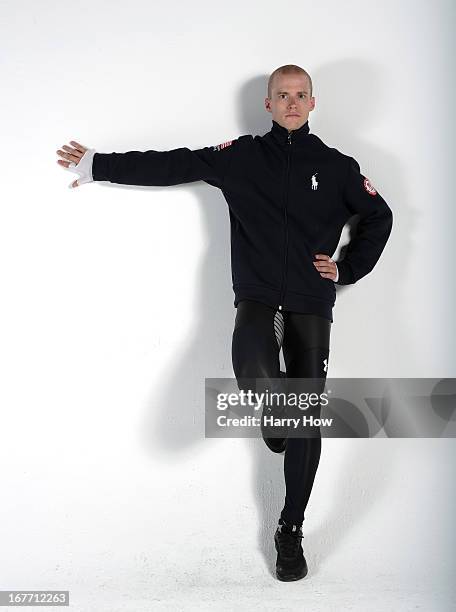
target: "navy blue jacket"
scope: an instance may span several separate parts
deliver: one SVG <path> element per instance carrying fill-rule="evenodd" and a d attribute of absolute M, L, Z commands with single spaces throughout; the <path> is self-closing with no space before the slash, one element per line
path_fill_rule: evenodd
<path fill-rule="evenodd" d="M 231 141 L 194 150 L 184 147 L 166 151 L 131 151 L 124 153 L 94 153 L 92 172 L 94 181 L 107 181 L 118 184 L 168 186 L 201 180 L 221 190 L 228 204 L 231 230 L 231 255 L 232 281 L 236 306 L 241 299 L 257 300 L 278 309 L 317 314 L 331 320 L 336 297 L 335 282 L 322 276 L 313 264 L 317 253 L 333 255 L 337 247 L 343 226 L 354 215 L 359 215 L 357 231 L 347 248 L 344 260 L 337 262 L 339 277 L 337 284 L 344 285 L 355 283 L 373 269 L 383 251 L 392 229 L 392 211 L 367 178 L 362 174 L 357 160 L 328 146 L 317 136 L 310 133 L 308 122 L 292 133 L 273 120 L 271 130 L 262 136 L 243 135 Z"/>

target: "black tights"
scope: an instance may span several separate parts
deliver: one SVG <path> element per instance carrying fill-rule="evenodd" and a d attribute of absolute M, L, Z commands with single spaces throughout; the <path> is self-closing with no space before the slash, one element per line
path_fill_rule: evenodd
<path fill-rule="evenodd" d="M 325 379 L 328 367 L 331 321 L 320 316 L 277 310 L 262 303 L 250 300 L 243 300 L 238 303 L 232 342 L 232 362 L 236 379 L 259 378 L 280 378 L 280 367 L 279 354 L 282 347 L 287 378 L 316 378 Z M 318 427 L 316 437 L 288 437 L 284 460 L 284 472 L 286 491 L 285 503 L 280 516 L 287 522 L 301 524 L 314 481 L 321 454 L 321 435 Z"/>

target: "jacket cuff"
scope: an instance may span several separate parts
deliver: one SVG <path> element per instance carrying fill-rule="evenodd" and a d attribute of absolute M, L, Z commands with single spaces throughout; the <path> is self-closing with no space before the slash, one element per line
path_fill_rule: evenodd
<path fill-rule="evenodd" d="M 351 269 L 350 264 L 344 261 L 340 261 L 342 262 L 337 262 L 337 266 L 339 274 L 338 280 L 334 282 L 341 285 L 354 284 L 353 274 Z"/>
<path fill-rule="evenodd" d="M 96 152 L 95 153 L 92 160 L 92 175 L 93 181 L 109 181 L 108 174 L 108 166 L 107 162 L 110 154 L 103 154 Z"/>

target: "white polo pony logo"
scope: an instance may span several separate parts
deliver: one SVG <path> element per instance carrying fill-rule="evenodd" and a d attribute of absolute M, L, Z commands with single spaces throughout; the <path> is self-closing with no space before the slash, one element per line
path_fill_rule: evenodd
<path fill-rule="evenodd" d="M 318 183 L 316 179 L 317 172 L 311 177 L 312 185 L 312 189 L 315 190 L 318 188 Z"/>

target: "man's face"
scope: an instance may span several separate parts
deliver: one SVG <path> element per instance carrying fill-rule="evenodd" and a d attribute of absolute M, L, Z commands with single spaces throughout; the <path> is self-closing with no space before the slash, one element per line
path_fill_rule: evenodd
<path fill-rule="evenodd" d="M 298 74 L 283 75 L 279 74 L 274 77 L 272 87 L 271 98 L 265 98 L 265 107 L 267 111 L 272 113 L 272 119 L 282 126 L 290 131 L 300 128 L 308 119 L 309 113 L 315 108 L 315 98 L 310 96 L 310 85 L 306 76 Z"/>

